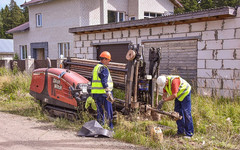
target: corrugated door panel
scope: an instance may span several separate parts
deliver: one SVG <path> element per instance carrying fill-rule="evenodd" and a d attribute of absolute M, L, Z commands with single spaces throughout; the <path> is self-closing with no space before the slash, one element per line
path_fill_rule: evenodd
<path fill-rule="evenodd" d="M 98 61 L 99 60 L 99 56 L 101 53 L 101 52 L 105 51 L 109 51 L 111 54 L 113 63 L 114 62 L 123 63 L 127 63 L 126 56 L 126 55 L 128 51 L 128 44 L 116 44 L 112 45 L 104 45 L 98 46 L 97 57 Z"/>
<path fill-rule="evenodd" d="M 151 47 L 158 48 L 162 48 L 162 58 L 160 64 L 160 74 L 164 74 L 168 75 L 172 74 L 173 75 L 179 75 L 183 78 L 187 80 L 190 84 L 196 87 L 197 79 L 197 40 L 185 40 L 183 41 L 171 41 L 163 42 L 145 43 L 144 46 L 144 53 L 145 57 L 147 56 L 146 60 L 148 60 L 149 54 L 149 50 Z M 147 67 L 149 67 L 149 61 L 147 61 Z"/>

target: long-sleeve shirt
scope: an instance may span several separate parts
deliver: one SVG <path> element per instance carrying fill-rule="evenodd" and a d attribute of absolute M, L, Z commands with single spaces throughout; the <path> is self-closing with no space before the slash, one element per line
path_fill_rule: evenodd
<path fill-rule="evenodd" d="M 107 81 L 108 83 L 108 78 L 109 72 L 107 68 L 107 66 L 103 66 L 99 69 L 101 70 L 99 71 L 98 75 L 101 80 L 103 87 L 103 88 L 107 88 L 108 86 Z M 101 62 L 100 64 L 102 64 Z"/>

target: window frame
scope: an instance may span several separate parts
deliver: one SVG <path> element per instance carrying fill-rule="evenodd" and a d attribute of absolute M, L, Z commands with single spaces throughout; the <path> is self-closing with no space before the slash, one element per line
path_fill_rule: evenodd
<path fill-rule="evenodd" d="M 20 56 L 21 60 L 23 60 L 27 59 L 27 45 L 20 45 Z M 25 55 L 25 56 L 24 57 L 24 55 Z"/>
<path fill-rule="evenodd" d="M 42 27 L 42 15 L 43 14 L 40 13 L 36 14 L 36 27 Z"/>
<path fill-rule="evenodd" d="M 116 22 L 114 23 L 121 22 L 122 22 L 126 20 L 126 13 L 122 11 L 118 11 L 108 10 L 108 23 L 112 23 Z M 116 21 L 112 22 L 109 22 L 109 12 L 113 12 L 115 17 L 114 20 Z"/>
<path fill-rule="evenodd" d="M 70 56 L 70 43 L 68 42 L 64 42 L 62 43 L 58 43 L 58 58 L 62 58 L 61 57 L 62 54 L 64 59 L 65 58 Z"/>
<path fill-rule="evenodd" d="M 149 12 L 145 12 L 144 10 L 144 19 L 149 18 L 155 18 L 161 16 L 163 16 L 163 13 Z M 145 14 L 148 13 L 148 15 Z"/>

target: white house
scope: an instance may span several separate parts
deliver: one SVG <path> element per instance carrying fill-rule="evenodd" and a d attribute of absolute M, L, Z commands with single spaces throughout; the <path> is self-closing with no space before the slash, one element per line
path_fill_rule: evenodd
<path fill-rule="evenodd" d="M 75 27 L 79 27 L 103 24 L 132 20 L 144 19 L 145 18 L 150 18 L 173 13 L 175 7 L 183 7 L 177 0 L 105 0 L 32 0 L 20 6 L 29 8 L 29 22 L 28 22 L 10 30 L 6 33 L 12 33 L 14 41 L 14 52 L 19 54 L 20 58 L 24 59 L 30 56 L 33 58 L 40 60 L 49 57 L 53 59 L 59 58 L 62 54 L 65 57 L 76 57 L 74 50 L 76 46 L 74 42 L 75 40 L 73 34 L 68 32 L 69 28 Z"/>

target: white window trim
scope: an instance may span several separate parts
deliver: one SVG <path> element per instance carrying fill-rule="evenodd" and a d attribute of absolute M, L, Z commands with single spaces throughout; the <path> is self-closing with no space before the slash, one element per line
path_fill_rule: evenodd
<path fill-rule="evenodd" d="M 20 56 L 21 60 L 25 60 L 27 57 L 27 45 L 20 45 Z M 22 51 L 26 51 L 26 57 L 25 55 L 26 58 L 23 57 L 24 52 Z"/>
<path fill-rule="evenodd" d="M 123 12 L 117 12 L 117 22 L 120 22 L 120 13 L 124 14 L 123 15 L 123 21 L 125 21 L 125 13 Z M 121 20 L 121 22 L 122 22 L 122 21 Z"/>
<path fill-rule="evenodd" d="M 150 12 L 144 12 L 144 18 L 152 18 L 159 17 L 157 15 L 159 14 L 164 15 L 162 13 Z M 153 13 L 155 16 L 154 17 L 149 14 Z M 149 13 L 148 14 L 146 17 L 145 13 Z"/>
<path fill-rule="evenodd" d="M 126 13 L 122 11 L 119 11 L 109 10 L 107 11 L 111 11 L 115 13 L 116 13 L 116 20 L 114 21 L 118 22 L 122 22 L 126 20 Z M 124 14 L 123 15 L 123 19 L 124 20 L 120 21 L 120 13 Z"/>
<path fill-rule="evenodd" d="M 65 57 L 70 57 L 65 55 L 69 55 L 70 51 L 70 43 L 69 42 L 65 42 L 63 43 L 58 43 L 58 54 L 59 56 L 57 57 L 61 58 L 62 56 L 60 56 L 63 55 L 64 58 Z M 69 54 L 65 54 L 65 48 L 67 49 L 67 53 Z M 61 54 L 61 44 L 62 46 L 62 54 Z"/>
<path fill-rule="evenodd" d="M 37 14 L 36 15 L 36 26 L 38 27 L 42 27 L 42 15 L 43 14 L 39 13 Z"/>

